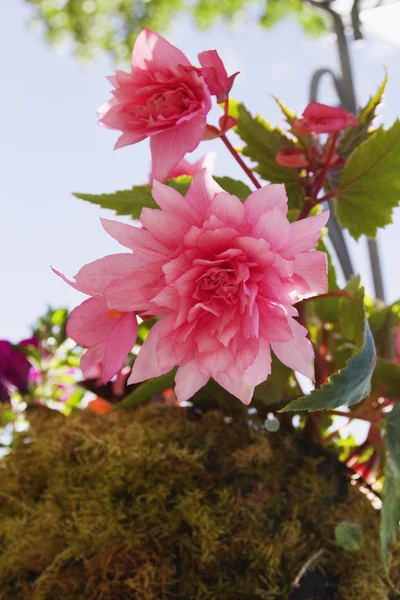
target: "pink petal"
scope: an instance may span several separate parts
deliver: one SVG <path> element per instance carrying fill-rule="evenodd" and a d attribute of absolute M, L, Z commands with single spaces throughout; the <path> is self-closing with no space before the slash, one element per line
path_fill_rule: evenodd
<path fill-rule="evenodd" d="M 142 346 L 134 363 L 131 375 L 128 380 L 128 384 L 138 383 L 144 381 L 153 377 L 157 377 L 166 373 L 169 372 L 170 368 L 160 368 L 158 364 L 156 351 L 158 343 L 160 339 L 160 335 L 167 333 L 169 322 L 165 323 L 163 318 L 152 327 L 148 336 Z"/>
<path fill-rule="evenodd" d="M 255 387 L 266 380 L 271 372 L 271 357 L 270 344 L 268 340 L 261 336 L 259 337 L 258 352 L 253 362 L 246 370 L 244 374 L 247 381 Z"/>
<path fill-rule="evenodd" d="M 289 239 L 280 252 L 284 258 L 293 259 L 301 252 L 314 249 L 317 244 L 318 240 L 321 235 L 321 230 L 327 223 L 329 216 L 329 211 L 325 211 L 317 215 L 303 219 L 290 224 L 290 235 Z"/>
<path fill-rule="evenodd" d="M 242 249 L 245 253 L 249 262 L 253 262 L 264 268 L 270 266 L 274 261 L 274 254 L 270 250 L 270 244 L 264 239 L 247 236 L 242 237 L 238 237 L 234 242 L 235 247 Z"/>
<path fill-rule="evenodd" d="M 142 132 L 124 131 L 120 136 L 114 146 L 114 150 L 131 145 L 137 143 L 145 139 L 147 137 Z M 105 115 L 101 122 L 107 125 L 107 120 Z M 112 127 L 111 124 L 107 126 Z"/>
<path fill-rule="evenodd" d="M 255 226 L 262 215 L 274 208 L 279 209 L 282 214 L 287 215 L 287 197 L 284 184 L 272 184 L 257 190 L 251 194 L 244 203 L 248 220 L 251 225 Z"/>
<path fill-rule="evenodd" d="M 210 376 L 202 373 L 199 368 L 195 360 L 192 360 L 179 367 L 175 377 L 175 392 L 178 399 L 181 402 L 189 400 L 194 394 L 208 382 Z"/>
<path fill-rule="evenodd" d="M 270 342 L 285 342 L 295 339 L 290 326 L 288 317 L 284 309 L 280 306 L 276 304 L 272 304 L 260 297 L 257 299 L 260 315 L 260 327 L 261 335 Z"/>
<path fill-rule="evenodd" d="M 198 214 L 182 195 L 172 187 L 165 185 L 153 179 L 152 195 L 154 199 L 160 207 L 161 209 L 186 221 L 192 225 L 198 225 L 200 222 Z"/>
<path fill-rule="evenodd" d="M 121 318 L 116 319 L 112 329 L 107 340 L 104 354 L 102 379 L 104 383 L 108 382 L 112 377 L 120 371 L 124 364 L 128 354 L 131 350 L 136 340 L 138 327 L 135 313 L 128 313 Z"/>
<path fill-rule="evenodd" d="M 135 69 L 149 70 L 153 71 L 172 70 L 179 65 L 183 65 L 190 66 L 190 62 L 180 50 L 171 44 L 164 38 L 155 32 L 146 28 L 138 36 L 133 49 L 132 56 L 132 68 Z"/>
<path fill-rule="evenodd" d="M 178 125 L 168 130 L 152 136 L 150 140 L 150 144 L 152 157 L 152 173 L 155 179 L 162 181 L 168 178 L 170 172 L 184 156 L 188 152 L 195 150 L 202 140 L 206 124 L 206 117 L 202 114 L 196 114 L 189 119 Z"/>
<path fill-rule="evenodd" d="M 210 172 L 206 169 L 204 169 L 194 176 L 189 189 L 186 194 L 186 199 L 198 213 L 202 216 L 206 213 L 214 197 L 219 193 L 224 191 L 212 177 Z"/>
<path fill-rule="evenodd" d="M 92 346 L 85 352 L 80 361 L 80 367 L 84 377 L 84 379 L 97 379 L 102 371 L 102 365 L 104 357 L 105 343 L 99 343 L 98 345 Z"/>
<path fill-rule="evenodd" d="M 223 192 L 216 195 L 213 199 L 208 210 L 209 215 L 214 215 L 224 223 L 232 227 L 243 228 L 245 221 L 245 209 L 243 204 L 236 196 Z"/>
<path fill-rule="evenodd" d="M 230 377 L 226 373 L 222 372 L 214 376 L 215 381 L 230 393 L 236 397 L 240 400 L 246 405 L 250 404 L 253 396 L 254 390 L 254 386 L 246 379 L 245 375 L 241 374 L 236 374 Z"/>
<path fill-rule="evenodd" d="M 271 346 L 273 351 L 281 362 L 290 368 L 298 372 L 311 379 L 314 379 L 314 351 L 311 342 L 306 336 L 308 332 L 303 326 L 293 319 L 289 321 L 294 337 L 293 341 L 283 342 L 271 342 Z"/>
<path fill-rule="evenodd" d="M 91 346 L 101 342 L 105 342 L 114 325 L 113 320 L 109 318 L 109 311 L 106 302 L 103 298 L 94 297 L 86 300 L 71 312 L 67 324 L 67 335 L 77 343 L 83 346 Z"/>
<path fill-rule="evenodd" d="M 146 311 L 152 307 L 151 298 L 157 294 L 163 286 L 162 278 L 162 262 L 152 262 L 145 266 L 136 270 L 132 275 L 123 279 L 115 281 L 106 288 L 105 295 L 109 307 L 118 310 L 126 312 L 139 312 Z"/>
<path fill-rule="evenodd" d="M 149 231 L 154 238 L 170 250 L 175 250 L 181 243 L 190 226 L 185 220 L 177 216 L 158 209 L 151 209 L 146 207 L 142 209 L 140 219 L 145 228 Z"/>
<path fill-rule="evenodd" d="M 301 298 L 313 296 L 313 295 L 326 293 L 328 289 L 328 283 L 327 266 L 328 266 L 326 253 L 318 251 L 301 252 L 295 259 L 294 264 L 294 271 L 295 275 L 300 276 L 306 283 L 309 288 L 310 294 Z"/>
<path fill-rule="evenodd" d="M 257 223 L 254 229 L 254 234 L 256 237 L 260 237 L 264 239 L 269 243 L 272 250 L 276 251 L 286 244 L 290 234 L 290 224 L 286 217 L 279 208 L 274 208 L 262 214 Z"/>

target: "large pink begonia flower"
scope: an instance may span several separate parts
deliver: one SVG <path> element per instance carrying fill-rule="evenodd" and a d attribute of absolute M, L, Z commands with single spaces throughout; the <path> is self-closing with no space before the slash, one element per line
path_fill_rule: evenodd
<path fill-rule="evenodd" d="M 85 379 L 98 378 L 106 384 L 123 366 L 127 356 L 136 341 L 137 333 L 137 322 L 135 312 L 121 311 L 108 308 L 104 295 L 104 291 L 110 283 L 130 274 L 137 264 L 135 257 L 129 253 L 107 256 L 86 265 L 73 277 L 75 281 L 71 281 L 55 269 L 55 273 L 77 290 L 91 296 L 71 312 L 67 324 L 67 335 L 78 344 L 88 348 L 81 360 L 80 366 Z"/>
<path fill-rule="evenodd" d="M 327 290 L 327 271 L 326 254 L 313 250 L 328 217 L 327 212 L 290 224 L 287 218 L 287 199 L 283 185 L 271 185 L 252 193 L 244 203 L 221 189 L 206 170 L 195 176 L 185 198 L 174 189 L 154 181 L 153 196 L 161 210 L 144 208 L 141 214 L 142 229 L 103 219 L 105 230 L 123 245 L 133 250 L 137 263 L 129 276 L 117 279 L 103 290 L 107 306 L 119 311 L 144 313 L 161 317 L 151 330 L 136 359 L 129 382 L 134 383 L 166 373 L 178 364 L 175 391 L 180 401 L 188 399 L 212 377 L 224 388 L 248 405 L 251 400 L 255 386 L 266 380 L 271 370 L 271 348 L 282 363 L 313 379 L 313 348 L 307 337 L 307 331 L 295 318 L 298 314 L 293 305 L 301 299 Z"/>
<path fill-rule="evenodd" d="M 182 52 L 168 42 L 163 37 L 148 29 L 144 29 L 139 35 L 133 48 L 131 70 L 130 74 L 119 70 L 109 79 L 115 88 L 112 92 L 113 98 L 99 110 L 100 122 L 106 126 L 123 132 L 116 144 L 116 148 L 136 143 L 150 136 L 153 177 L 163 181 L 186 153 L 194 150 L 202 140 L 206 125 L 206 116 L 211 107 L 210 93 L 200 69 L 194 67 Z"/>

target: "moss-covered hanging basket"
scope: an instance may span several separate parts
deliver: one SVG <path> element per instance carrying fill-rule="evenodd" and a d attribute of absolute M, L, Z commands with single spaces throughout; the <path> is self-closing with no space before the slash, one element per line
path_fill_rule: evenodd
<path fill-rule="evenodd" d="M 321 455 L 301 438 L 282 429 L 272 434 L 249 425 L 247 418 L 231 419 L 216 410 L 202 414 L 190 409 L 157 406 L 99 416 L 82 412 L 67 418 L 57 415 L 36 418 L 28 437 L 0 463 L 0 600 L 260 600 L 387 600 L 393 597 L 380 560 L 378 516 L 367 498 L 346 480 L 334 459 Z M 350 552 L 338 547 L 334 528 L 343 521 L 351 521 L 362 529 L 364 540 L 361 550 Z M 301 571 L 311 557 L 309 566 Z"/>

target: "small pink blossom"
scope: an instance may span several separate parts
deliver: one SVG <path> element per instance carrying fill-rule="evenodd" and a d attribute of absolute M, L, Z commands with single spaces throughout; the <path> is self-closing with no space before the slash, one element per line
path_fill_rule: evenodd
<path fill-rule="evenodd" d="M 328 217 L 327 212 L 291 224 L 287 219 L 287 199 L 283 185 L 271 185 L 252 193 L 244 203 L 222 190 L 205 169 L 195 176 L 185 198 L 175 190 L 156 181 L 153 186 L 153 196 L 161 210 L 144 208 L 140 216 L 143 229 L 103 219 L 104 229 L 124 246 L 132 249 L 135 262 L 129 275 L 117 277 L 101 291 L 109 308 L 119 311 L 160 317 L 149 333 L 135 361 L 129 383 L 136 383 L 168 372 L 178 364 L 175 393 L 180 401 L 187 400 L 212 377 L 223 387 L 247 405 L 251 400 L 254 387 L 267 379 L 271 369 L 271 349 L 283 363 L 309 377 L 313 377 L 313 348 L 307 337 L 307 331 L 295 318 L 298 314 L 293 305 L 301 299 L 327 291 L 327 269 L 326 254 L 313 250 Z M 111 258 L 115 269 L 121 271 L 118 265 L 121 258 L 116 255 Z"/>
<path fill-rule="evenodd" d="M 105 257 L 83 267 L 71 281 L 57 271 L 54 272 L 77 290 L 91 296 L 71 312 L 67 324 L 67 335 L 78 344 L 88 348 L 81 360 L 81 369 L 85 379 L 99 378 L 104 383 L 108 382 L 123 366 L 127 356 L 134 344 L 137 336 L 137 320 L 134 312 L 120 311 L 109 308 L 104 297 L 104 291 L 110 283 L 130 274 L 137 263 L 132 254 L 120 254 Z"/>
<path fill-rule="evenodd" d="M 228 77 L 228 75 L 224 65 L 216 50 L 212 50 L 202 52 L 197 56 L 202 67 L 202 72 L 211 94 L 217 96 L 217 102 L 221 103 L 227 100 L 228 96 L 238 72 Z"/>
<path fill-rule="evenodd" d="M 149 137 L 152 156 L 152 170 L 155 178 L 165 180 L 171 171 L 187 153 L 193 151 L 202 140 L 206 125 L 206 116 L 211 107 L 210 93 L 200 69 L 193 67 L 184 54 L 158 34 L 148 29 L 144 29 L 137 38 L 132 55 L 131 73 L 116 71 L 116 75 L 109 78 L 114 87 L 112 100 L 99 109 L 101 124 L 123 132 L 116 144 L 116 148 L 134 144 Z"/>
<path fill-rule="evenodd" d="M 210 152 L 195 162 L 191 163 L 184 158 L 172 169 L 167 178 L 174 178 L 182 176 L 193 176 L 200 171 L 205 168 L 212 172 L 216 156 L 216 153 Z M 150 175 L 150 182 L 154 179 L 152 172 Z"/>
<path fill-rule="evenodd" d="M 326 133 L 336 133 L 347 127 L 355 127 L 359 125 L 359 122 L 354 115 L 342 108 L 332 107 L 316 102 L 311 102 L 306 108 L 303 113 L 303 118 L 294 120 L 293 129 L 296 134 L 300 136 L 309 133 L 315 133 L 319 134 Z"/>

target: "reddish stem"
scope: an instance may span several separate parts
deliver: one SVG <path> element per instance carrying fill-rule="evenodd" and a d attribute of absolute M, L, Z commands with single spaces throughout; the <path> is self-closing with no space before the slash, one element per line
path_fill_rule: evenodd
<path fill-rule="evenodd" d="M 325 162 L 324 166 L 317 181 L 313 191 L 313 199 L 316 200 L 318 196 L 318 194 L 322 187 L 324 183 L 330 164 L 332 158 L 335 150 L 336 144 L 339 135 L 339 131 L 331 135 L 330 144 L 329 149 L 326 155 Z"/>
<path fill-rule="evenodd" d="M 314 205 L 310 198 L 306 198 L 304 202 L 303 206 L 296 220 L 298 221 L 308 217 L 308 216 Z"/>
<path fill-rule="evenodd" d="M 223 142 L 231 154 L 235 159 L 250 179 L 257 189 L 260 189 L 262 186 L 258 181 L 249 167 L 244 162 L 239 154 L 232 145 L 228 139 L 225 134 L 220 137 Z"/>

